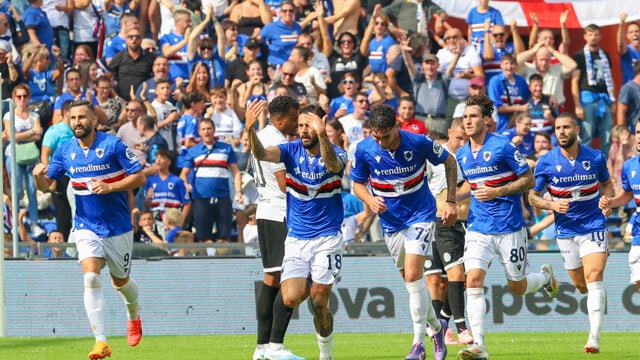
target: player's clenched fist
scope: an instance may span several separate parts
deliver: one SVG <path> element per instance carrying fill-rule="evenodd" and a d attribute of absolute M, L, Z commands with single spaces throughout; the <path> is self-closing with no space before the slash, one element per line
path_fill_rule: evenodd
<path fill-rule="evenodd" d="M 609 208 L 610 197 L 609 199 L 608 197 L 603 195 L 600 199 L 599 202 L 599 207 L 601 210 L 605 210 Z"/>
<path fill-rule="evenodd" d="M 558 200 L 553 202 L 552 209 L 557 213 L 564 214 L 568 213 L 570 201 L 566 199 L 561 199 L 563 200 Z"/>

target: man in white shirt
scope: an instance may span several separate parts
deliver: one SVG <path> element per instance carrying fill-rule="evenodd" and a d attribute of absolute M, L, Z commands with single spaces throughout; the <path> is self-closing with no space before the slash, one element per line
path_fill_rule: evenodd
<path fill-rule="evenodd" d="M 367 120 L 367 113 L 369 110 L 368 94 L 364 92 L 358 92 L 354 99 L 354 112 L 338 119 L 343 127 L 345 134 L 348 136 L 350 144 L 354 144 L 364 139 L 362 128 L 364 121 Z"/>

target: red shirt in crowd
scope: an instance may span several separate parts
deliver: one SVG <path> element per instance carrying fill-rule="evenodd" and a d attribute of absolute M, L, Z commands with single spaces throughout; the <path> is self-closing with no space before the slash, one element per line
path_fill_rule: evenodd
<path fill-rule="evenodd" d="M 398 115 L 397 118 L 401 125 L 400 129 L 406 131 L 416 134 L 428 134 L 428 130 L 425 125 L 424 122 L 418 120 L 414 118 L 411 118 L 411 120 L 407 122 L 404 122 L 400 121 Z"/>

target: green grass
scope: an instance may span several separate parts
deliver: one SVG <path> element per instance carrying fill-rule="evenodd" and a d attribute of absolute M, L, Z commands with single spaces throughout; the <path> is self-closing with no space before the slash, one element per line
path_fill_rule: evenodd
<path fill-rule="evenodd" d="M 542 360 L 607 359 L 617 360 L 638 359 L 637 349 L 638 333 L 603 333 L 601 341 L 601 353 L 597 355 L 583 353 L 582 348 L 586 341 L 587 333 L 497 333 L 487 335 L 487 342 L 492 360 L 503 359 L 538 359 Z M 111 337 L 110 342 L 113 352 L 111 359 L 129 359 L 142 360 L 146 359 L 231 360 L 251 360 L 255 345 L 255 336 L 245 335 L 236 336 L 146 336 L 136 348 L 129 347 L 124 337 Z M 71 338 L 67 337 L 55 338 L 10 338 L 0 338 L 0 360 L 25 359 L 58 359 L 65 360 L 86 359 L 93 343 L 93 338 Z M 358 360 L 387 359 L 402 360 L 411 347 L 412 334 L 360 334 L 339 334 L 335 335 L 334 355 L 336 360 Z M 286 335 L 286 345 L 298 355 L 316 360 L 319 354 L 315 334 L 307 335 Z M 455 359 L 457 351 L 464 346 L 449 346 L 449 359 Z M 427 359 L 433 359 L 431 345 L 427 345 Z"/>

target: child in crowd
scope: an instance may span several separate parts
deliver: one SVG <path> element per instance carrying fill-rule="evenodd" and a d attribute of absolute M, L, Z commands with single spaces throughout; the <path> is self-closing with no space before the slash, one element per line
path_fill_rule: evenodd
<path fill-rule="evenodd" d="M 230 143 L 235 149 L 240 145 L 241 133 L 244 126 L 234 111 L 227 106 L 227 90 L 222 86 L 216 86 L 210 91 L 212 104 L 214 107 L 214 111 L 212 117 L 215 129 L 216 140 Z"/>
<path fill-rule="evenodd" d="M 174 151 L 175 147 L 175 140 L 173 139 L 173 135 L 177 126 L 177 122 L 180 117 L 180 113 L 175 105 L 168 101 L 172 93 L 170 81 L 166 78 L 161 79 L 156 81 L 155 93 L 157 98 L 151 103 L 157 114 L 157 126 L 159 134 L 168 142 L 169 150 Z"/>

